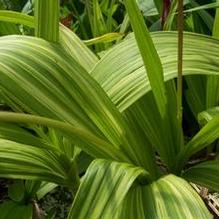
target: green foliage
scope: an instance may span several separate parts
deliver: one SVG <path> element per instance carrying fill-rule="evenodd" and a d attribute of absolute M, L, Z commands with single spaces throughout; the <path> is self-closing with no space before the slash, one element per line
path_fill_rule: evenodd
<path fill-rule="evenodd" d="M 41 198 L 59 184 L 68 187 L 75 196 L 68 218 L 84 218 L 88 219 L 103 218 L 175 218 L 212 218 L 200 196 L 191 188 L 190 181 L 219 191 L 218 160 L 206 161 L 188 168 L 187 162 L 191 157 L 205 148 L 219 138 L 218 131 L 219 118 L 216 110 L 207 111 L 201 114 L 203 128 L 184 145 L 182 128 L 177 121 L 176 104 L 176 92 L 174 80 L 177 76 L 177 33 L 172 31 L 149 33 L 147 26 L 152 25 L 156 30 L 162 10 L 161 1 L 151 1 L 150 10 L 157 12 L 149 14 L 142 2 L 138 1 L 139 6 L 145 10 L 143 19 L 135 1 L 127 0 L 123 2 L 127 10 L 122 10 L 121 28 L 119 32 L 128 31 L 129 21 L 135 34 L 130 34 L 124 39 L 116 39 L 117 44 L 112 47 L 112 43 L 106 42 L 105 34 L 112 34 L 119 24 L 118 20 L 112 17 L 121 6 L 117 1 L 86 1 L 82 3 L 68 2 L 61 7 L 73 8 L 81 33 L 86 40 L 89 35 L 103 40 L 93 48 L 95 52 L 104 51 L 103 57 L 99 58 L 71 31 L 58 23 L 58 2 L 39 0 L 34 4 L 39 4 L 35 14 L 35 20 L 31 16 L 8 11 L 0 11 L 0 18 L 2 22 L 18 23 L 36 29 L 36 37 L 18 35 L 0 37 L 0 96 L 13 112 L 0 112 L 0 176 L 19 180 L 8 189 L 11 201 L 3 203 L 0 207 L 3 218 L 14 218 L 22 214 L 22 219 L 30 218 L 37 213 L 36 200 Z M 219 50 L 219 40 L 202 34 L 184 32 L 183 75 L 188 76 L 185 81 L 186 87 L 186 107 L 196 115 L 211 105 L 216 96 L 209 95 L 217 91 L 216 84 L 210 92 L 204 77 L 217 76 L 219 63 L 217 57 Z M 185 7 L 197 6 L 185 21 L 188 29 L 195 31 L 197 22 L 202 19 L 200 32 L 207 33 L 212 32 L 213 23 L 208 18 L 213 18 L 212 12 L 206 11 L 207 6 L 199 7 L 195 1 L 186 1 Z M 166 24 L 168 30 L 175 29 L 175 19 L 176 5 L 172 5 Z M 55 18 L 49 15 L 45 22 L 42 14 L 46 11 L 52 13 Z M 217 33 L 217 21 L 215 20 L 213 33 Z"/>

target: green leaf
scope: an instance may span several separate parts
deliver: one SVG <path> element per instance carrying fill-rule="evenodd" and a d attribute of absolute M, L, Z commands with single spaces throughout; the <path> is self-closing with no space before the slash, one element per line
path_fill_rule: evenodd
<path fill-rule="evenodd" d="M 209 108 L 218 105 L 219 101 L 219 94 L 218 90 L 219 84 L 219 77 L 217 76 L 208 76 L 207 79 L 206 97 L 206 108 Z M 214 20 L 214 24 L 212 34 L 215 38 L 219 39 L 219 9 L 216 9 L 215 17 Z M 219 1 L 215 1 L 217 2 L 214 4 L 218 4 L 219 7 Z"/>
<path fill-rule="evenodd" d="M 213 218 L 201 198 L 187 182 L 181 178 L 174 175 L 168 175 L 163 177 L 149 185 L 142 187 L 134 187 L 130 190 L 123 203 L 120 209 L 121 213 L 117 218 L 123 218 L 130 219 L 134 218 L 139 219 L 150 219 L 155 218 L 157 219 L 172 218 L 195 219 L 200 218 L 207 219 Z"/>
<path fill-rule="evenodd" d="M 188 105 L 189 105 L 192 112 L 195 117 L 196 118 L 198 114 L 199 113 L 204 110 L 206 109 L 206 97 L 205 99 L 206 93 L 206 89 L 205 91 L 206 85 L 206 77 L 204 76 L 187 76 L 185 79 L 188 89 L 185 90 L 185 94 Z M 214 76 L 207 76 L 210 77 L 216 77 Z"/>
<path fill-rule="evenodd" d="M 8 194 L 10 198 L 11 199 L 16 202 L 20 202 L 24 199 L 25 193 L 25 191 L 24 182 L 20 180 L 15 181 L 12 185 L 9 185 L 8 192 Z"/>
<path fill-rule="evenodd" d="M 68 217 L 68 219 L 79 218 L 77 219 L 87 218 L 85 219 L 94 218 L 114 218 L 114 216 L 117 212 L 118 207 L 120 206 L 125 196 L 136 179 L 141 176 L 148 175 L 142 168 L 137 167 L 124 163 L 113 162 L 105 160 L 95 160 L 89 167 L 85 175 L 77 193 Z"/>
<path fill-rule="evenodd" d="M 64 121 L 80 128 L 80 130 L 86 130 L 94 137 L 96 136 L 104 142 L 108 144 L 107 151 L 111 143 L 111 153 L 116 151 L 117 156 L 116 160 L 123 161 L 128 161 L 142 167 L 143 164 L 139 163 L 138 154 L 134 149 L 136 144 L 135 138 L 130 131 L 125 119 L 112 102 L 104 91 L 96 81 L 90 76 L 88 72 L 73 59 L 57 44 L 52 44 L 41 39 L 30 37 L 18 36 L 5 37 L 0 39 L 0 55 L 1 59 L 0 68 L 1 75 L 0 80 L 3 96 L 7 96 L 12 102 L 24 111 L 34 114 L 38 114 L 58 120 Z M 107 155 L 93 147 L 92 156 L 106 158 Z M 86 146 L 86 152 L 91 153 L 90 147 Z M 100 143 L 99 148 L 105 149 Z"/>
<path fill-rule="evenodd" d="M 108 33 L 98 37 L 92 38 L 94 39 L 84 40 L 84 42 L 87 46 L 96 44 L 101 43 L 111 42 L 119 39 L 123 37 L 124 34 L 113 32 L 115 33 Z"/>
<path fill-rule="evenodd" d="M 69 180 L 68 172 L 70 165 L 69 166 L 64 163 L 63 158 L 59 155 L 47 150 L 38 148 L 28 145 L 21 144 L 14 142 L 6 140 L 0 139 L 0 177 L 3 177 L 19 179 L 26 179 L 44 181 L 53 182 L 58 184 L 73 185 L 74 183 L 71 176 Z"/>
<path fill-rule="evenodd" d="M 36 194 L 37 195 L 37 199 L 39 200 L 41 199 L 47 194 L 57 187 L 58 185 L 53 183 L 43 182 L 42 181 L 41 185 Z"/>
<path fill-rule="evenodd" d="M 25 180 L 25 200 L 26 202 L 34 199 L 35 197 L 36 199 L 36 193 L 39 189 L 42 183 L 41 181 L 29 180 Z"/>
<path fill-rule="evenodd" d="M 205 147 L 209 145 L 218 138 L 219 138 L 219 115 L 217 115 L 206 124 L 193 138 L 189 141 L 185 147 L 178 156 L 178 164 L 180 169 L 183 165 L 188 159 L 191 156 L 197 152 L 201 150 Z"/>
<path fill-rule="evenodd" d="M 8 95 L 26 111 L 36 114 L 40 114 L 49 117 L 58 119 L 80 127 L 85 130 L 89 130 L 104 140 L 103 134 L 110 140 L 115 147 L 115 150 L 119 150 L 120 145 L 128 149 L 126 141 L 127 141 L 124 133 L 128 133 L 121 115 L 97 83 L 76 61 L 71 58 L 58 46 L 36 38 L 24 37 L 20 38 L 22 45 L 20 44 L 17 35 L 14 40 L 12 36 L 10 45 L 13 47 L 13 50 L 5 45 L 9 42 L 5 37 L 5 40 L 1 38 L 5 50 L 1 49 L 1 58 L 0 70 L 2 77 L 0 82 L 3 87 L 4 92 Z M 15 45 L 20 45 L 22 49 L 14 49 Z M 22 38 L 26 38 L 26 47 L 25 40 Z M 34 56 L 29 55 L 34 53 Z M 24 80 L 26 85 L 24 86 Z"/>
<path fill-rule="evenodd" d="M 147 1 L 141 0 L 137 0 L 137 3 L 139 8 L 143 13 L 143 14 L 145 17 L 150 16 L 158 15 L 158 11 L 153 0 L 150 0 L 146 2 Z"/>
<path fill-rule="evenodd" d="M 142 60 L 136 43 L 132 33 L 128 38 L 121 43 L 115 46 L 102 57 L 100 61 L 91 72 L 91 75 L 95 78 L 108 94 L 110 98 L 116 105 L 120 111 L 123 111 L 152 89 L 149 83 L 149 79 L 145 75 L 144 65 Z M 219 61 L 215 58 L 219 52 L 219 41 L 207 36 L 184 32 L 184 50 L 183 71 L 183 75 L 218 75 L 218 69 Z M 177 32 L 153 32 L 151 35 L 157 51 L 161 59 L 164 71 L 164 77 L 165 81 L 176 78 L 177 56 Z"/>
<path fill-rule="evenodd" d="M 209 161 L 198 164 L 192 167 L 185 171 L 182 175 L 186 180 L 193 182 L 197 184 L 211 189 L 216 192 L 219 192 L 219 160 L 215 160 L 213 161 Z"/>
<path fill-rule="evenodd" d="M 61 46 L 69 55 L 70 56 L 83 66 L 89 73 L 98 61 L 99 60 L 95 54 L 82 42 L 76 34 L 69 29 L 63 25 L 60 25 L 60 38 L 59 42 L 61 45 Z"/>
<path fill-rule="evenodd" d="M 184 10 L 184 13 L 188 12 L 192 12 L 200 10 L 204 10 L 214 8 L 218 8 L 219 7 L 219 3 L 217 0 L 216 2 L 202 5 L 200 6 L 194 7 L 190 9 Z"/>
<path fill-rule="evenodd" d="M 35 22 L 35 36 L 42 38 L 51 42 L 58 42 L 59 40 L 59 0 L 36 0 L 35 3 L 35 12 L 34 10 L 35 16 L 34 15 Z"/>
<path fill-rule="evenodd" d="M 213 36 L 218 39 L 219 37 L 219 9 L 216 9 L 216 11 L 214 21 L 213 32 Z M 219 7 L 219 1 L 217 0 L 216 3 Z"/>
<path fill-rule="evenodd" d="M 197 12 L 199 16 L 203 21 L 209 30 L 211 31 L 213 27 L 213 24 L 214 20 L 212 16 L 208 11 L 204 10 L 198 10 Z M 192 0 L 190 0 L 190 5 L 191 3 L 192 7 L 198 7 L 200 6 L 196 1 Z M 197 25 L 199 25 L 198 22 Z"/>
<path fill-rule="evenodd" d="M 25 205 L 20 205 L 14 202 L 10 201 L 6 202 L 4 202 L 4 203 L 0 205 L 0 209 L 1 215 L 0 217 L 3 219 L 16 219 L 20 218 L 25 219 L 32 219 L 32 206 L 31 204 Z"/>
<path fill-rule="evenodd" d="M 5 10 L 0 10 L 0 21 L 8 22 L 16 24 L 20 24 L 25 25 L 29 27 L 34 27 L 34 18 L 31 16 L 17 12 L 13 11 Z"/>
<path fill-rule="evenodd" d="M 18 142 L 19 143 L 26 144 L 47 149 L 54 151 L 59 151 L 51 144 L 50 144 L 43 139 L 40 138 L 35 136 L 26 130 L 14 124 L 4 123 L 1 122 L 0 125 L 0 138 Z"/>
<path fill-rule="evenodd" d="M 58 129 L 60 130 L 71 139 L 73 140 L 73 142 L 81 147 L 86 151 L 87 151 L 94 156 L 106 157 L 107 158 L 119 159 L 123 160 L 127 159 L 121 151 L 115 148 L 109 143 L 94 135 L 93 133 L 89 132 L 85 129 L 66 123 L 51 119 L 38 116 L 29 115 L 27 114 L 7 112 L 0 112 L 0 121 L 16 123 L 24 123 L 37 124 L 46 126 Z M 51 147 L 45 147 L 45 149 L 51 149 Z"/>
<path fill-rule="evenodd" d="M 17 34 L 17 35 L 21 34 L 21 33 L 18 28 L 19 27 L 15 25 L 7 22 L 0 22 L 0 36 L 8 35 Z"/>
<path fill-rule="evenodd" d="M 133 0 L 125 0 L 124 2 L 127 12 L 129 16 L 130 22 L 132 26 L 140 53 L 146 70 L 147 70 L 147 73 L 156 102 L 160 113 L 162 117 L 164 117 L 166 113 L 167 109 L 167 98 L 165 93 L 165 89 L 163 75 L 163 70 L 161 62 L 153 43 L 146 25 L 145 24 L 144 20 L 139 10 L 135 1 Z"/>
<path fill-rule="evenodd" d="M 198 121 L 201 126 L 204 126 L 205 125 L 215 117 L 219 115 L 219 107 L 215 107 L 208 109 L 205 111 L 201 112 L 198 116 Z"/>

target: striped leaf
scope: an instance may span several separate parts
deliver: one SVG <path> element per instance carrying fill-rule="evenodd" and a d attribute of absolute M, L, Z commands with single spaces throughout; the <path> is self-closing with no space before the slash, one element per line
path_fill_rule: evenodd
<path fill-rule="evenodd" d="M 51 119 L 42 117 L 19 113 L 1 112 L 0 115 L 0 121 L 3 122 L 21 123 L 30 124 L 34 124 L 41 125 L 54 128 L 62 131 L 66 136 L 72 140 L 72 144 L 76 144 L 86 151 L 88 153 L 94 156 L 98 157 L 102 157 L 110 159 L 121 160 L 125 160 L 127 159 L 121 151 L 113 147 L 109 142 L 105 141 L 84 129 L 83 128 L 66 123 Z M 45 147 L 50 150 L 57 150 L 56 148 L 45 144 L 40 147 Z M 13 138 L 9 136 L 12 134 L 6 130 L 4 135 L 9 139 Z M 59 151 L 66 152 L 60 146 Z M 17 137 L 19 142 L 19 135 L 14 137 L 15 140 Z M 31 145 L 37 144 L 33 142 Z M 28 139 L 24 142 L 28 142 Z"/>
<path fill-rule="evenodd" d="M 59 4 L 60 4 L 59 0 L 36 0 L 35 3 L 34 17 L 35 25 L 35 36 L 38 37 L 42 38 L 51 42 L 58 42 L 59 40 Z"/>
<path fill-rule="evenodd" d="M 94 66 L 98 61 L 99 60 L 95 54 L 87 47 L 85 45 L 78 37 L 75 33 L 61 24 L 60 25 L 60 38 L 59 42 L 61 45 L 61 46 L 68 54 L 70 56 L 74 59 L 89 72 L 91 71 Z"/>
<path fill-rule="evenodd" d="M 198 117 L 199 124 L 203 126 L 205 125 L 215 117 L 219 115 L 219 107 L 217 106 L 218 107 L 214 107 L 204 111 L 199 114 Z"/>
<path fill-rule="evenodd" d="M 206 108 L 209 108 L 215 106 L 219 104 L 219 94 L 218 90 L 219 82 L 219 77 L 217 76 L 209 76 L 207 77 L 206 98 Z M 216 11 L 214 21 L 213 29 L 212 33 L 213 37 L 219 39 L 219 9 L 216 9 Z M 219 6 L 219 2 L 218 0 L 214 3 L 211 4 L 217 4 L 218 8 Z"/>
<path fill-rule="evenodd" d="M 30 145 L 47 149 L 54 151 L 59 151 L 54 146 L 50 144 L 45 140 L 35 136 L 26 130 L 14 124 L 4 123 L 1 122 L 0 125 L 0 138 L 18 142 L 19 143 Z"/>
<path fill-rule="evenodd" d="M 76 60 L 88 71 L 90 71 L 96 63 L 97 63 L 98 59 L 91 51 L 88 47 L 86 47 L 84 43 L 80 40 L 76 34 L 66 27 L 64 25 L 60 24 L 60 35 L 59 42 L 64 50 L 72 57 Z M 20 24 L 25 25 L 31 28 L 34 28 L 34 18 L 35 17 L 24 14 L 12 11 L 8 11 L 0 10 L 0 21 L 5 21 L 16 24 Z"/>
<path fill-rule="evenodd" d="M 15 202 L 9 201 L 7 201 L 0 205 L 1 218 L 4 219 L 8 218 L 13 219 L 21 218 L 26 219 L 32 219 L 32 205 L 30 204 L 25 205 L 21 205 Z"/>
<path fill-rule="evenodd" d="M 95 160 L 89 167 L 83 179 L 76 196 L 70 211 L 68 219 L 78 218 L 79 219 L 87 218 L 85 219 L 102 218 L 113 218 L 117 214 L 117 210 L 132 185 L 137 178 L 145 175 L 145 173 L 147 177 L 147 173 L 141 168 L 137 167 L 124 163 L 113 162 L 104 160 Z"/>
<path fill-rule="evenodd" d="M 0 43 L 0 57 L 1 55 L 0 71 L 2 76 L 0 82 L 3 93 L 22 107 L 24 111 L 49 117 L 54 118 L 79 126 L 83 129 L 91 131 L 104 140 L 104 134 L 110 140 L 115 147 L 115 151 L 119 149 L 120 145 L 126 145 L 124 133 L 127 133 L 122 117 L 101 88 L 77 62 L 72 59 L 57 45 L 52 45 L 47 42 L 40 39 L 28 37 L 19 37 L 9 37 L 1 38 Z"/>
<path fill-rule="evenodd" d="M 163 177 L 149 185 L 142 187 L 133 187 L 127 195 L 121 208 L 121 213 L 118 218 L 134 219 L 132 218 L 141 219 L 157 219 L 172 218 L 195 219 L 200 218 L 207 219 L 212 217 L 201 198 L 199 196 L 187 182 L 181 178 L 174 175 L 168 175 Z"/>
<path fill-rule="evenodd" d="M 131 105 L 137 100 L 151 90 L 148 78 L 145 78 L 145 70 L 136 42 L 132 33 L 128 38 L 121 43 L 117 45 L 103 56 L 100 61 L 91 72 L 91 74 L 99 83 L 104 89 L 110 97 L 112 101 L 116 104 L 120 111 L 123 111 Z M 184 33 L 184 46 L 183 75 L 218 75 L 218 68 L 219 60 L 216 58 L 219 51 L 219 41 L 206 36 L 192 33 Z M 172 79 L 176 77 L 177 55 L 177 33 L 173 32 L 153 32 L 151 35 L 156 48 L 161 59 L 164 71 L 164 77 L 165 81 Z"/>
<path fill-rule="evenodd" d="M 188 159 L 188 158 L 197 152 L 209 145 L 217 139 L 219 138 L 219 115 L 217 114 L 214 118 L 209 121 L 196 135 L 189 141 L 184 149 L 179 155 L 178 158 L 179 159 L 178 163 L 180 170 L 182 166 Z"/>
<path fill-rule="evenodd" d="M 185 171 L 182 176 L 187 180 L 193 182 L 197 184 L 205 187 L 210 188 L 214 191 L 219 192 L 219 160 L 215 160 L 213 161 L 209 161 L 198 164 L 192 167 Z"/>
<path fill-rule="evenodd" d="M 127 12 L 129 16 L 130 22 L 135 35 L 136 41 L 142 58 L 146 71 L 147 69 L 147 75 L 150 82 L 151 88 L 153 92 L 159 111 L 162 117 L 162 118 L 166 116 L 167 106 L 167 98 L 165 93 L 165 89 L 163 75 L 163 70 L 161 62 L 153 43 L 146 25 L 145 24 L 143 17 L 141 14 L 139 9 L 138 9 L 136 1 L 132 0 L 125 0 L 124 2 Z"/>
<path fill-rule="evenodd" d="M 34 25 L 34 18 L 31 16 L 17 12 L 13 11 L 5 10 L 0 10 L 0 20 L 6 22 L 14 23 L 15 24 L 20 24 L 30 27 L 32 27 L 33 29 Z"/>
<path fill-rule="evenodd" d="M 109 141 L 113 147 L 111 147 L 112 151 L 121 151 L 119 157 L 123 157 L 123 161 L 129 161 L 137 165 L 142 166 L 138 158 L 140 152 L 135 150 L 136 143 L 135 138 L 129 129 L 126 121 L 97 82 L 90 76 L 86 70 L 82 67 L 60 47 L 60 45 L 51 44 L 43 40 L 31 37 L 15 36 L 5 37 L 0 39 L 0 58 L 1 56 L 0 71 L 2 75 L 0 82 L 2 89 L 2 93 L 16 105 L 16 104 L 24 111 L 64 121 L 92 133 L 105 141 Z M 95 150 L 92 155 L 98 157 L 102 153 L 101 157 L 106 156 L 102 152 Z M 146 170 L 149 165 L 145 166 Z"/>
<path fill-rule="evenodd" d="M 67 176 L 66 171 L 67 168 L 70 168 L 70 165 L 62 165 L 63 158 L 59 155 L 48 150 L 18 143 L 2 139 L 0 139 L 0 177 L 12 178 L 19 179 L 27 179 L 53 182 L 58 184 L 67 185 L 72 185 L 72 181 L 70 182 Z"/>

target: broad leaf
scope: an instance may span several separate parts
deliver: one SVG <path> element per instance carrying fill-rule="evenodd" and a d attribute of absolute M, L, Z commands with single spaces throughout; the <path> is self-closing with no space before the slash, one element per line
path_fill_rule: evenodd
<path fill-rule="evenodd" d="M 204 219 L 208 219 L 212 218 L 212 217 L 204 203 L 200 197 L 186 181 L 181 178 L 174 175 L 168 175 L 163 177 L 149 185 L 142 187 L 133 187 L 129 192 L 127 196 L 120 209 L 121 212 L 118 218 L 134 219 L 132 218 L 141 219 L 150 219 L 154 218 L 158 219 L 171 218 L 195 219 L 200 218 Z"/>
<path fill-rule="evenodd" d="M 50 192 L 58 186 L 57 184 L 45 182 L 42 182 L 41 185 L 36 194 L 38 200 L 42 199 L 46 194 Z"/>
<path fill-rule="evenodd" d="M 132 33 L 128 38 L 121 43 L 117 45 L 103 56 L 100 61 L 91 72 L 91 75 L 97 80 L 120 110 L 120 111 L 124 111 L 137 100 L 151 90 L 148 78 L 145 75 L 145 70 L 136 42 Z M 183 75 L 219 75 L 218 70 L 219 60 L 215 58 L 219 51 L 219 41 L 203 35 L 188 33 L 184 33 L 184 46 Z M 151 34 L 152 38 L 159 55 L 160 56 L 164 71 L 164 77 L 165 81 L 172 79 L 176 77 L 177 55 L 177 36 L 175 32 L 156 32 Z"/>
<path fill-rule="evenodd" d="M 182 176 L 187 180 L 195 183 L 199 185 L 201 185 L 205 187 L 210 188 L 214 191 L 219 192 L 219 160 L 215 160 L 213 161 L 209 161 L 198 164 L 190 168 L 184 172 Z"/>
<path fill-rule="evenodd" d="M 193 138 L 189 141 L 184 149 L 185 150 L 182 150 L 178 157 L 178 161 L 179 169 L 181 169 L 183 165 L 188 159 L 191 156 L 205 147 L 209 145 L 218 138 L 219 138 L 219 115 L 217 115 L 206 124 Z"/>
<path fill-rule="evenodd" d="M 35 136 L 26 130 L 14 124 L 4 123 L 1 122 L 0 125 L 0 138 L 18 142 L 19 143 L 26 144 L 38 147 L 43 147 L 41 148 L 48 149 L 54 151 L 58 151 L 58 149 L 53 146 L 54 145 L 48 143 L 47 141 Z"/>
<path fill-rule="evenodd" d="M 73 185 L 72 177 L 69 178 L 68 173 L 71 167 L 71 164 L 64 160 L 62 156 L 47 150 L 35 147 L 28 145 L 21 144 L 14 142 L 0 139 L 0 176 L 3 177 L 21 179 L 27 179 L 53 182 L 58 184 Z"/>
<path fill-rule="evenodd" d="M 76 218 L 81 219 L 86 218 L 84 219 L 101 218 L 114 218 L 117 212 L 118 207 L 120 206 L 125 196 L 136 179 L 147 174 L 142 168 L 137 167 L 124 163 L 113 162 L 104 160 L 95 160 L 89 167 L 86 173 L 80 186 L 76 196 L 69 214 L 68 219 Z"/>
<path fill-rule="evenodd" d="M 25 25 L 29 27 L 34 27 L 34 21 L 33 17 L 28 15 L 13 11 L 5 10 L 0 10 L 0 21 L 8 22 L 12 23 Z"/>
<path fill-rule="evenodd" d="M 1 218 L 4 219 L 8 218 L 13 219 L 21 218 L 24 219 L 32 219 L 32 205 L 30 204 L 26 205 L 22 205 L 15 203 L 17 202 L 7 201 L 9 202 L 4 202 L 4 203 L 0 205 Z"/>
<path fill-rule="evenodd" d="M 35 36 L 38 37 L 42 38 L 51 42 L 53 42 L 57 43 L 59 40 L 59 16 L 60 4 L 59 0 L 46 0 L 48 1 L 40 0 L 36 0 L 35 3 L 34 17 L 35 25 Z"/>
<path fill-rule="evenodd" d="M 99 59 L 91 51 L 88 47 L 86 47 L 84 43 L 80 40 L 76 34 L 75 34 L 70 30 L 64 26 L 62 25 L 60 25 L 60 40 L 59 42 L 64 50 L 73 58 L 79 63 L 80 63 L 89 73 L 98 61 Z"/>
<path fill-rule="evenodd" d="M 129 133 L 122 117 L 115 107 L 101 88 L 77 62 L 71 58 L 58 46 L 36 38 L 26 37 L 13 37 L 9 40 L 7 36 L 0 39 L 0 53 L 1 61 L 0 66 L 2 91 L 11 99 L 26 111 L 37 114 L 59 119 L 91 131 L 101 138 L 105 135 L 118 150 L 122 146 L 127 150 L 131 151 L 131 147 L 126 145 L 128 144 L 125 134 Z M 135 156 L 133 151 L 131 156 Z"/>
<path fill-rule="evenodd" d="M 163 75 L 163 70 L 161 62 L 156 50 L 146 25 L 145 24 L 144 20 L 139 10 L 135 1 L 131 0 L 125 0 L 124 2 L 132 27 L 141 56 L 146 70 L 147 70 L 147 75 L 150 82 L 151 88 L 153 92 L 159 111 L 162 117 L 162 118 L 166 116 L 167 106 L 167 98 L 165 93 L 165 89 Z"/>

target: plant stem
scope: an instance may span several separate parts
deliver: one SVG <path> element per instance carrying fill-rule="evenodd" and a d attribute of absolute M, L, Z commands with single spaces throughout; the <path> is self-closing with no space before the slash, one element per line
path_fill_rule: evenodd
<path fill-rule="evenodd" d="M 52 119 L 39 116 L 32 115 L 20 113 L 6 112 L 0 112 L 0 122 L 22 123 L 29 124 L 33 124 L 42 125 L 50 127 L 57 129 L 66 133 L 84 140 L 85 141 L 90 141 L 94 143 L 95 144 L 97 144 L 108 147 L 110 144 L 107 142 L 97 137 L 90 132 L 86 130 L 74 126 L 65 122 L 60 121 Z"/>
<path fill-rule="evenodd" d="M 178 15 L 177 19 L 178 33 L 178 68 L 177 87 L 177 116 L 180 126 L 182 126 L 182 79 L 183 61 L 183 0 L 178 0 Z"/>

